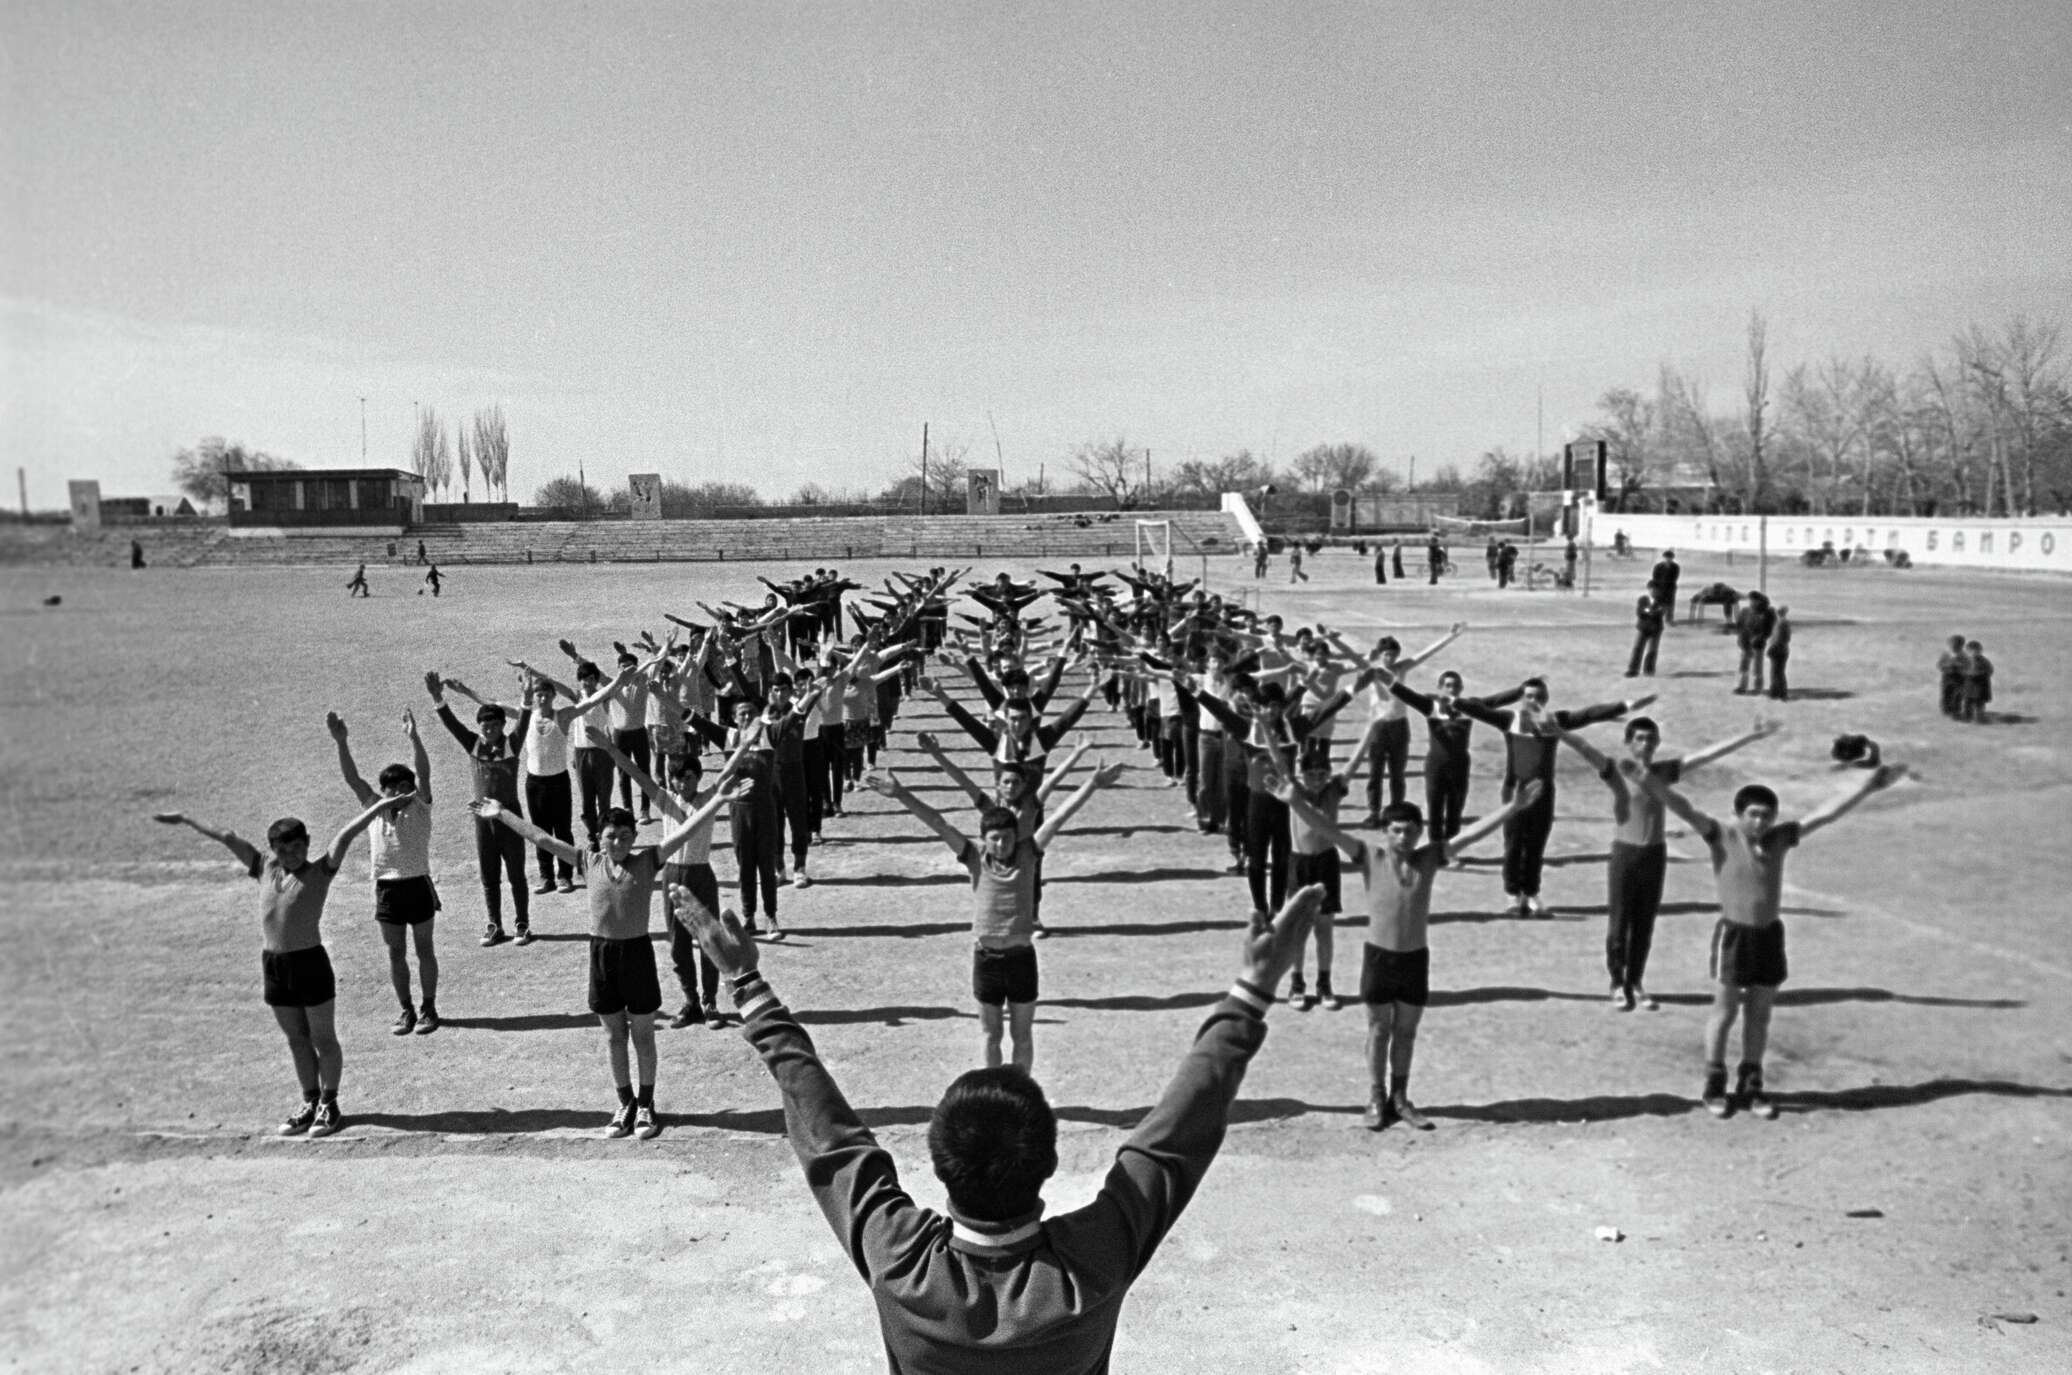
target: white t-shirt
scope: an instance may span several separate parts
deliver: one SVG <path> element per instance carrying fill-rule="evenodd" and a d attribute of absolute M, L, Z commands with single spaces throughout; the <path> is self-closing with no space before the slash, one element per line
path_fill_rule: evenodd
<path fill-rule="evenodd" d="M 431 808 L 414 796 L 411 802 L 397 810 L 377 817 L 370 829 L 374 877 L 378 880 L 421 877 L 429 874 L 429 849 L 432 827 Z"/>
<path fill-rule="evenodd" d="M 569 741 L 566 734 L 548 713 L 535 711 L 523 740 L 521 756 L 525 772 L 537 778 L 567 773 Z"/>

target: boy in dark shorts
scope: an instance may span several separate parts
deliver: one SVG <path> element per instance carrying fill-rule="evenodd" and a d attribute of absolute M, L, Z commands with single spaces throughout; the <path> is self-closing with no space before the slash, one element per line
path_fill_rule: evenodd
<path fill-rule="evenodd" d="M 282 1135 L 328 1136 L 343 1125 L 337 1099 L 342 1070 L 342 1051 L 335 1032 L 335 978 L 319 927 L 330 884 L 352 843 L 376 818 L 405 804 L 404 795 L 376 799 L 342 828 L 319 857 L 309 859 L 309 833 L 301 820 L 287 817 L 269 827 L 267 838 L 271 859 L 262 858 L 257 848 L 228 829 L 216 829 L 179 812 L 157 813 L 153 819 L 163 824 L 187 826 L 227 847 L 261 886 L 263 994 L 288 1042 L 304 1101 L 278 1128 Z"/>
<path fill-rule="evenodd" d="M 523 745 L 532 715 L 529 705 L 518 710 L 515 725 L 508 725 L 507 708 L 494 702 L 480 704 L 475 715 L 477 731 L 466 728 L 445 701 L 445 682 L 436 671 L 428 671 L 423 678 L 441 722 L 470 758 L 475 796 L 493 796 L 513 811 L 518 809 Z M 529 899 L 525 876 L 525 848 L 518 836 L 504 828 L 478 820 L 474 823 L 478 872 L 488 920 L 480 943 L 487 948 L 508 940 L 503 928 L 501 890 L 506 881 L 511 891 L 516 941 L 520 945 L 530 944 Z"/>
<path fill-rule="evenodd" d="M 907 808 L 950 847 L 970 877 L 975 903 L 974 923 L 973 993 L 980 1006 L 984 1060 L 989 1069 L 1002 1065 L 1003 1019 L 1012 1041 L 1012 1064 L 1026 1072 L 1034 1065 L 1033 1019 L 1040 988 L 1034 944 L 1035 916 L 1034 886 L 1037 864 L 1067 820 L 1087 802 L 1097 788 L 1119 776 L 1121 765 L 1101 767 L 1027 838 L 1023 835 L 1016 811 L 995 805 L 982 811 L 980 838 L 976 843 L 912 793 L 891 770 L 866 777 L 866 785 Z"/>
<path fill-rule="evenodd" d="M 1431 890 L 1436 874 L 1457 854 L 1500 828 L 1514 814 L 1535 804 L 1544 786 L 1538 779 L 1527 779 L 1498 811 L 1481 818 L 1451 840 L 1419 845 L 1424 818 L 1415 803 L 1393 803 L 1383 810 L 1381 839 L 1371 846 L 1333 825 L 1284 780 L 1278 790 L 1291 812 L 1339 847 L 1364 876 L 1369 908 L 1369 925 L 1363 952 L 1361 997 L 1369 1013 L 1368 1056 L 1371 1088 L 1363 1124 L 1378 1132 L 1397 1119 L 1418 1130 L 1432 1130 L 1434 1124 L 1410 1103 L 1408 1087 L 1418 1028 L 1429 997 L 1428 923 Z"/>
<path fill-rule="evenodd" d="M 429 873 L 429 850 L 432 828 L 432 797 L 428 755 L 411 711 L 403 712 L 404 734 L 412 746 L 414 767 L 391 763 L 378 774 L 379 794 L 364 782 L 352 757 L 346 722 L 334 712 L 327 714 L 326 725 L 335 741 L 342 778 L 361 806 L 369 806 L 379 795 L 406 800 L 378 817 L 370 843 L 374 876 L 376 921 L 388 951 L 391 981 L 402 1010 L 391 1029 L 392 1035 L 429 1034 L 438 1028 L 437 999 L 439 965 L 434 944 L 435 914 L 442 907 Z M 406 944 L 414 945 L 423 996 L 421 1006 L 413 1007 Z"/>
<path fill-rule="evenodd" d="M 1645 771 L 1674 784 L 1697 767 L 1777 732 L 1777 723 L 1759 721 L 1749 733 L 1700 749 L 1678 760 L 1656 761 L 1661 729 L 1652 718 L 1642 716 L 1630 719 L 1625 728 L 1626 758 L 1614 760 L 1571 731 L 1558 730 L 1559 738 L 1586 761 L 1612 791 L 1614 828 L 1608 861 L 1608 925 L 1606 955 L 1614 1011 L 1657 1010 L 1658 1002 L 1645 991 L 1643 981 L 1668 863 L 1662 804 L 1639 787 L 1638 778 Z"/>
<path fill-rule="evenodd" d="M 1308 807 L 1290 813 L 1291 864 L 1289 886 L 1291 890 L 1317 885 L 1323 889 L 1323 899 L 1310 929 L 1316 945 L 1316 992 L 1312 996 L 1304 983 L 1303 958 L 1308 942 L 1297 951 L 1286 998 L 1297 1011 L 1308 1011 L 1320 1004 L 1328 1011 L 1337 1011 L 1343 1003 L 1332 987 L 1335 918 L 1341 913 L 1341 863 L 1333 839 L 1307 821 L 1310 814 L 1321 816 L 1336 828 L 1339 808 L 1372 750 L 1373 737 L 1383 723 L 1372 722 L 1341 771 L 1333 773 L 1326 758 L 1313 758 L 1304 762 L 1297 792 Z M 1286 775 L 1276 766 L 1269 775 L 1276 783 L 1286 784 Z"/>
<path fill-rule="evenodd" d="M 645 1141 L 661 1131 L 654 1107 L 656 1064 L 654 1018 L 662 1000 L 649 928 L 654 893 L 665 862 L 712 818 L 696 811 L 650 846 L 635 848 L 639 824 L 630 809 L 615 807 L 605 809 L 598 850 L 587 851 L 548 835 L 507 810 L 492 797 L 471 804 L 477 817 L 502 823 L 532 842 L 585 869 L 590 912 L 588 1003 L 605 1031 L 609 1064 L 620 1103 L 604 1133 L 614 1139 L 636 1134 Z M 639 1074 L 638 1092 L 633 1086 L 628 1054 L 629 1039 Z"/>
<path fill-rule="evenodd" d="M 664 915 L 670 938 L 671 963 L 686 1001 L 668 1024 L 675 1030 L 705 1024 L 717 1029 L 724 1017 L 717 1004 L 717 969 L 699 953 L 696 940 L 676 909 L 669 893 L 679 887 L 690 890 L 700 902 L 716 910 L 719 905 L 718 881 L 709 861 L 713 824 L 722 806 L 746 796 L 747 789 L 730 790 L 736 771 L 753 741 L 743 741 L 721 768 L 710 789 L 701 792 L 702 762 L 683 739 L 668 763 L 666 786 L 613 746 L 606 745 L 615 766 L 634 783 L 669 823 L 698 822 L 684 846 L 664 867 Z"/>
<path fill-rule="evenodd" d="M 1706 1030 L 1706 1073 L 1701 1099 L 1716 1117 L 1728 1117 L 1738 1105 L 1767 1120 L 1777 1116 L 1777 1107 L 1764 1091 L 1762 1065 L 1776 992 L 1787 976 L 1784 930 L 1780 914 L 1783 864 L 1789 849 L 1905 775 L 1905 766 L 1885 764 L 1797 822 L 1779 823 L 1777 794 L 1762 785 L 1746 785 L 1734 794 L 1732 823 L 1722 823 L 1699 810 L 1653 771 L 1639 775 L 1640 786 L 1694 829 L 1709 848 L 1723 913 L 1715 928 L 1709 965 L 1716 993 Z M 1745 1008 L 1741 1057 L 1734 1094 L 1728 1095 L 1725 1062 L 1726 1043 L 1736 1017 Z"/>

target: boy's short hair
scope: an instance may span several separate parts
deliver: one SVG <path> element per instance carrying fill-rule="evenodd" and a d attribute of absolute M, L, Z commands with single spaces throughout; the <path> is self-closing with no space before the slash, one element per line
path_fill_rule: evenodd
<path fill-rule="evenodd" d="M 1548 683 L 1543 677 L 1533 676 L 1522 681 L 1521 689 L 1530 689 L 1537 688 L 1541 694 L 1545 695 L 1549 693 Z"/>
<path fill-rule="evenodd" d="M 310 837 L 305 823 L 298 818 L 292 817 L 285 817 L 272 822 L 266 833 L 269 846 L 279 846 L 292 843 L 299 840 L 306 842 Z"/>
<path fill-rule="evenodd" d="M 603 676 L 598 666 L 592 661 L 586 659 L 577 661 L 576 670 L 576 675 L 579 680 L 586 678 L 602 678 Z"/>
<path fill-rule="evenodd" d="M 934 1169 L 956 1211 L 979 1221 L 1006 1221 L 1032 1212 L 1041 1204 L 1041 1188 L 1057 1168 L 1056 1119 L 1039 1084 L 1023 1070 L 1003 1066 L 968 1071 L 953 1081 L 931 1114 L 927 1140 Z"/>
<path fill-rule="evenodd" d="M 476 713 L 477 724 L 486 724 L 492 721 L 502 723 L 506 718 L 506 714 L 502 706 L 494 703 L 487 703 L 480 706 Z"/>
<path fill-rule="evenodd" d="M 1422 827 L 1424 823 L 1424 817 L 1421 809 L 1416 804 L 1405 801 L 1391 803 L 1380 812 L 1380 820 L 1383 827 L 1400 822 L 1412 823 Z"/>
<path fill-rule="evenodd" d="M 622 668 L 636 666 L 638 661 L 637 657 L 629 651 L 620 653 L 617 657 L 617 663 Z"/>
<path fill-rule="evenodd" d="M 1400 653 L 1401 647 L 1400 643 L 1394 636 L 1383 636 L 1377 642 L 1376 646 L 1377 652 Z"/>
<path fill-rule="evenodd" d="M 603 815 L 600 831 L 620 828 L 637 833 L 638 824 L 633 812 L 627 808 L 615 806 L 606 809 Z"/>
<path fill-rule="evenodd" d="M 1464 680 L 1458 671 L 1449 669 L 1443 671 L 1438 675 L 1437 682 L 1442 686 L 1450 679 L 1457 690 L 1464 689 Z"/>
<path fill-rule="evenodd" d="M 1967 651 L 1981 651 L 1983 647 L 1981 642 L 1977 640 L 1968 640 L 1964 646 Z"/>
<path fill-rule="evenodd" d="M 1965 636 L 1961 634 L 1953 634 L 1948 639 L 1949 646 L 1953 649 L 1960 649 L 1964 647 L 1965 641 Z"/>
<path fill-rule="evenodd" d="M 1733 810 L 1737 816 L 1752 806 L 1762 806 L 1774 812 L 1779 808 L 1779 800 L 1775 792 L 1767 786 L 1759 784 L 1748 784 L 1737 790 L 1733 799 Z"/>
<path fill-rule="evenodd" d="M 1009 712 L 1024 712 L 1032 714 L 1036 711 L 1032 701 L 1027 696 L 1010 696 L 1003 699 L 1000 710 L 1004 713 Z"/>
<path fill-rule="evenodd" d="M 1655 735 L 1658 739 L 1661 734 L 1659 726 L 1653 718 L 1646 716 L 1637 716 L 1630 719 L 1625 726 L 1624 738 L 1629 741 L 1639 734 L 1645 733 Z"/>
<path fill-rule="evenodd" d="M 750 695 L 736 699 L 735 706 L 737 711 L 743 706 L 749 707 L 758 712 L 762 710 L 766 704 L 764 699 Z"/>
<path fill-rule="evenodd" d="M 981 834 L 1003 830 L 1018 831 L 1020 822 L 1016 813 L 1011 809 L 995 805 L 990 805 L 981 810 L 980 823 Z"/>
<path fill-rule="evenodd" d="M 381 770 L 378 776 L 378 783 L 381 788 L 415 788 L 417 781 L 413 770 L 409 766 L 399 763 L 392 763 Z"/>

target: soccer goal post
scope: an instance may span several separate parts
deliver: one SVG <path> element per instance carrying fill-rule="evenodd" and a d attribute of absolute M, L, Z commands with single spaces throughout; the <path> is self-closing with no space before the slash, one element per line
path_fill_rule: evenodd
<path fill-rule="evenodd" d="M 1173 574 L 1173 529 L 1171 520 L 1149 520 L 1139 519 L 1134 522 L 1134 562 L 1140 566 L 1156 570 L 1169 580 Z"/>

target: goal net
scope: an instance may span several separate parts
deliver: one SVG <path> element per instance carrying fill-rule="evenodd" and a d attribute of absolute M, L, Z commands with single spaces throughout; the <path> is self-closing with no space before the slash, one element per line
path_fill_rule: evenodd
<path fill-rule="evenodd" d="M 1139 520 L 1134 523 L 1134 562 L 1144 568 L 1157 571 L 1169 579 L 1173 576 L 1173 528 L 1170 520 Z"/>
<path fill-rule="evenodd" d="M 1432 532 L 1449 542 L 1455 541 L 1484 540 L 1493 536 L 1498 538 L 1526 536 L 1529 532 L 1530 520 L 1526 517 L 1497 520 L 1481 520 L 1434 514 L 1429 517 Z"/>

